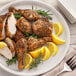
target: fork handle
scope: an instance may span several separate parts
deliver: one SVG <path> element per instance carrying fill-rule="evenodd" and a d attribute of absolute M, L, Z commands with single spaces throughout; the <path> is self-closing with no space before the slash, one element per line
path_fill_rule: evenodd
<path fill-rule="evenodd" d="M 58 76 L 62 73 L 66 71 L 68 71 L 64 69 L 62 70 L 58 73 L 57 74 L 56 76 Z"/>

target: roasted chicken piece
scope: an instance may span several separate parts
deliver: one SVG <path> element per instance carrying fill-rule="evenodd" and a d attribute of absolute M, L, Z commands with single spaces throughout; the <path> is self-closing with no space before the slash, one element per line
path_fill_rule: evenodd
<path fill-rule="evenodd" d="M 47 42 L 53 41 L 52 40 L 52 38 L 50 37 L 45 37 L 36 39 L 32 37 L 31 36 L 28 40 L 27 45 L 28 43 L 28 50 L 31 51 L 32 51 L 38 48 Z"/>
<path fill-rule="evenodd" d="M 32 28 L 34 33 L 39 36 L 42 37 L 46 37 L 50 36 L 53 30 L 52 25 L 52 23 L 48 21 L 49 20 L 42 18 L 44 19 L 39 19 L 33 23 Z"/>
<path fill-rule="evenodd" d="M 15 13 L 23 15 L 24 17 L 30 21 L 32 21 L 36 20 L 40 18 L 39 14 L 35 11 L 31 9 L 17 9 L 11 6 L 10 8 L 9 6 L 9 11 Z"/>
<path fill-rule="evenodd" d="M 16 45 L 14 41 L 7 37 L 5 40 L 5 41 L 7 44 L 12 54 L 12 57 L 16 56 L 15 55 L 15 47 Z"/>
<path fill-rule="evenodd" d="M 7 14 L 7 18 L 6 25 L 6 36 L 12 38 L 13 38 L 13 37 L 16 33 L 16 20 L 13 13 L 11 12 Z"/>
<path fill-rule="evenodd" d="M 24 33 L 27 32 L 31 34 L 32 32 L 32 30 L 30 22 L 29 22 L 23 17 L 21 17 L 17 22 L 16 24 L 19 29 Z"/>
<path fill-rule="evenodd" d="M 17 41 L 22 38 L 26 38 L 24 34 L 19 30 L 18 29 L 13 39 L 16 41 Z"/>
<path fill-rule="evenodd" d="M 1 17 L 0 15 L 0 40 L 3 40 L 5 37 L 5 27 L 6 19 L 6 15 L 2 15 Z"/>
<path fill-rule="evenodd" d="M 17 41 L 16 46 L 16 50 L 18 58 L 18 66 L 20 70 L 24 68 L 25 67 L 24 62 L 25 64 L 25 58 L 24 60 L 25 56 L 25 55 L 27 51 L 27 46 L 28 48 L 27 44 L 27 40 L 23 38 L 21 38 L 21 39 Z"/>

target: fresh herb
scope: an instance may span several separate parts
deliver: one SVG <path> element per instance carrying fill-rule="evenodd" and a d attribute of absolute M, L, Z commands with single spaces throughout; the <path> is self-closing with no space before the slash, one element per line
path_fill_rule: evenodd
<path fill-rule="evenodd" d="M 51 18 L 53 17 L 49 16 L 53 14 L 48 14 L 48 11 L 40 10 L 36 10 L 37 13 L 51 20 L 53 19 Z"/>
<path fill-rule="evenodd" d="M 28 32 L 25 32 L 25 34 L 29 39 L 30 36 Z"/>
<path fill-rule="evenodd" d="M 38 66 L 38 64 L 42 61 L 42 57 L 41 52 L 39 56 L 39 57 L 35 59 L 31 65 L 30 64 L 29 70 Z"/>
<path fill-rule="evenodd" d="M 23 16 L 20 14 L 14 14 L 15 18 L 18 19 Z"/>
<path fill-rule="evenodd" d="M 25 32 L 25 34 L 27 38 L 31 37 L 38 38 L 38 36 L 34 34 L 30 34 L 27 32 Z"/>
<path fill-rule="evenodd" d="M 10 65 L 13 63 L 16 63 L 17 59 L 18 59 L 16 55 L 15 57 L 14 57 L 10 60 L 6 61 L 7 64 Z"/>
<path fill-rule="evenodd" d="M 37 39 L 39 37 L 37 35 L 33 34 L 31 36 Z"/>

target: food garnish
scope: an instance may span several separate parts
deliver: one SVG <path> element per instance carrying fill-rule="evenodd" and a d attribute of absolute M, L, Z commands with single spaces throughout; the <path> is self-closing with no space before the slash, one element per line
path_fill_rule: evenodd
<path fill-rule="evenodd" d="M 0 49 L 1 49 L 7 46 L 8 45 L 4 42 L 0 42 Z"/>
<path fill-rule="evenodd" d="M 45 17 L 46 18 L 50 19 L 51 21 L 52 19 L 51 15 L 53 15 L 48 13 L 50 11 L 40 10 L 36 10 L 34 8 L 34 6 L 32 6 L 32 10 L 35 10 L 38 14 L 39 14 Z"/>
<path fill-rule="evenodd" d="M 44 51 L 44 46 L 42 47 L 30 52 L 28 53 L 34 58 L 38 58 L 40 53 L 43 55 Z"/>
<path fill-rule="evenodd" d="M 14 63 L 16 63 L 17 59 L 18 60 L 17 56 L 14 56 L 13 58 L 5 62 L 9 65 L 10 65 Z"/>
<path fill-rule="evenodd" d="M 55 36 L 52 32 L 52 39 L 55 44 L 59 45 L 65 43 L 65 40 L 64 40 L 56 35 Z"/>
<path fill-rule="evenodd" d="M 23 16 L 20 14 L 14 14 L 15 18 L 18 19 Z"/>
<path fill-rule="evenodd" d="M 58 36 L 62 34 L 63 33 L 63 29 L 62 25 L 58 22 L 54 22 L 53 25 L 55 29 L 55 34 Z"/>
<path fill-rule="evenodd" d="M 34 68 L 38 66 L 38 63 L 39 65 L 42 60 L 42 54 L 40 53 L 39 57 L 35 59 L 31 65 L 30 64 L 29 70 Z"/>
<path fill-rule="evenodd" d="M 38 37 L 38 36 L 34 34 L 30 34 L 27 32 L 25 32 L 25 34 L 27 38 L 32 37 L 33 37 L 37 39 Z"/>
<path fill-rule="evenodd" d="M 25 69 L 29 68 L 33 61 L 33 59 L 31 55 L 30 54 L 26 54 L 25 57 L 25 68 L 23 69 Z"/>
<path fill-rule="evenodd" d="M 44 47 L 44 52 L 42 58 L 43 62 L 44 61 L 50 58 L 51 54 L 50 50 L 45 46 Z"/>
<path fill-rule="evenodd" d="M 48 14 L 48 11 L 40 10 L 36 10 L 37 13 L 45 17 L 46 18 L 50 19 L 51 20 L 53 19 L 51 18 L 53 17 L 49 16 L 53 14 Z"/>
<path fill-rule="evenodd" d="M 58 47 L 55 43 L 51 42 L 47 42 L 47 46 L 50 51 L 52 54 L 52 56 L 55 56 L 58 52 Z"/>

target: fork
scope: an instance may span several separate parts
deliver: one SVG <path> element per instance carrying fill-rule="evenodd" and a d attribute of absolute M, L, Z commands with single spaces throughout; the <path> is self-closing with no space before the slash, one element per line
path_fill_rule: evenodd
<path fill-rule="evenodd" d="M 69 72 L 73 71 L 76 67 L 76 55 L 72 56 L 69 60 L 67 60 L 65 64 L 64 62 L 64 69 L 62 70 L 58 73 L 57 74 L 56 76 L 58 76 L 62 73 L 65 72 Z"/>

